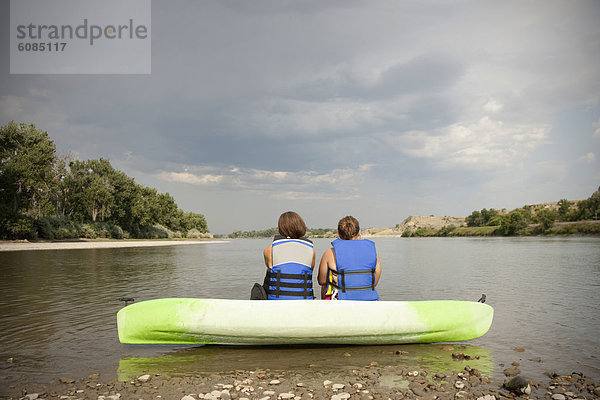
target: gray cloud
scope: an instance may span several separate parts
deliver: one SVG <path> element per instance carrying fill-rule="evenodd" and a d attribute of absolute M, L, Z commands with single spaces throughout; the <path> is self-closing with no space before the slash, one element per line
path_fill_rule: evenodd
<path fill-rule="evenodd" d="M 386 223 L 388 215 L 433 212 L 463 214 L 477 208 L 586 196 L 597 186 L 600 145 L 596 132 L 600 118 L 600 27 L 600 5 L 596 1 L 507 3 L 493 2 L 450 3 L 434 1 L 415 4 L 390 1 L 310 2 L 260 0 L 256 2 L 218 1 L 153 3 L 151 76 L 90 75 L 86 76 L 9 75 L 7 57 L 0 61 L 4 71 L 0 77 L 0 124 L 12 120 L 31 122 L 48 131 L 62 152 L 72 151 L 81 158 L 106 158 L 144 183 L 171 192 L 184 207 L 213 216 L 218 231 L 236 228 L 220 208 L 231 191 L 239 201 L 247 200 L 261 217 L 275 212 L 275 204 L 302 207 L 320 218 L 336 211 L 335 195 L 345 197 L 348 211 L 364 212 L 366 226 Z M 0 32 L 8 37 L 8 2 L 0 3 Z M 0 49 L 8 55 L 8 40 L 0 41 Z M 247 220 L 246 228 L 259 222 Z M 194 199 L 207 199 L 201 206 Z"/>

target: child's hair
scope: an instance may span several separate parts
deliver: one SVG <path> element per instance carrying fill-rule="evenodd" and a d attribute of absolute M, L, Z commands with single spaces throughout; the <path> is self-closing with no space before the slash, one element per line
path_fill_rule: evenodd
<path fill-rule="evenodd" d="M 278 226 L 279 233 L 283 236 L 296 239 L 303 237 L 306 233 L 306 226 L 303 220 L 300 215 L 292 211 L 285 212 L 279 217 Z"/>
<path fill-rule="evenodd" d="M 358 235 L 360 231 L 359 223 L 357 219 L 351 216 L 346 216 L 340 220 L 338 224 L 338 234 L 341 239 L 346 240 L 350 240 Z"/>

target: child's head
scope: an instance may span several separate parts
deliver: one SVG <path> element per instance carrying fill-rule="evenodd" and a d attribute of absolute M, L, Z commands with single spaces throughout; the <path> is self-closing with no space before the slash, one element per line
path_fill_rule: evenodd
<path fill-rule="evenodd" d="M 303 237 L 306 233 L 306 226 L 303 220 L 300 215 L 295 212 L 289 211 L 282 214 L 279 218 L 278 224 L 278 228 L 280 235 L 287 237 L 296 239 Z"/>
<path fill-rule="evenodd" d="M 338 234 L 341 239 L 346 240 L 350 240 L 359 235 L 360 229 L 358 220 L 351 216 L 346 216 L 339 221 L 338 226 Z"/>

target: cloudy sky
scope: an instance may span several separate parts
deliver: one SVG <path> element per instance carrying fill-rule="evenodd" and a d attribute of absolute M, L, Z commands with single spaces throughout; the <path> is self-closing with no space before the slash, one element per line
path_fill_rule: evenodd
<path fill-rule="evenodd" d="M 148 75 L 10 75 L 8 57 L 2 57 L 0 77 L 0 125 L 12 121 L 32 123 L 49 133 L 60 154 L 70 153 L 79 159 L 104 158 L 140 183 L 171 194 L 182 209 L 204 214 L 213 233 L 274 227 L 281 211 L 297 210 L 310 227 L 335 227 L 339 218 L 349 214 L 359 217 L 362 227 L 394 226 L 410 215 L 467 215 L 479 208 L 514 208 L 538 202 L 588 198 L 600 185 L 600 3 L 596 1 L 456 1 L 240 0 L 190 1 L 176 0 L 152 2 L 152 73 Z M 1 0 L 2 54 L 8 54 L 9 1 Z"/>

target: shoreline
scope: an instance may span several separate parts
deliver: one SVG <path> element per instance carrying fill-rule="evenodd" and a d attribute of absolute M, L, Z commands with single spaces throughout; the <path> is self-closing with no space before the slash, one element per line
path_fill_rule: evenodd
<path fill-rule="evenodd" d="M 128 240 L 107 240 L 105 241 L 80 239 L 71 241 L 40 242 L 18 241 L 0 241 L 0 252 L 22 251 L 41 250 L 60 250 L 91 249 L 124 248 L 174 246 L 208 244 L 218 244 L 229 243 L 228 240 Z"/>
<path fill-rule="evenodd" d="M 574 372 L 568 375 L 546 373 L 547 381 L 541 382 L 520 375 L 519 363 L 515 362 L 504 370 L 505 381 L 494 380 L 487 374 L 467 365 L 463 370 L 440 372 L 412 369 L 396 365 L 381 365 L 374 361 L 367 365 L 334 371 L 322 371 L 317 364 L 301 369 L 273 370 L 260 367 L 248 370 L 233 370 L 217 373 L 200 373 L 182 376 L 167 376 L 146 371 L 127 380 L 102 381 L 97 373 L 91 373 L 86 378 L 76 379 L 62 377 L 47 384 L 18 382 L 9 383 L 0 394 L 0 398 L 13 400 L 58 399 L 120 400 L 135 399 L 197 400 L 201 399 L 244 400 L 335 400 L 358 399 L 363 400 L 386 399 L 465 399 L 492 400 L 522 398 L 541 398 L 557 400 L 586 399 L 600 399 L 600 384 L 580 373 Z"/>

